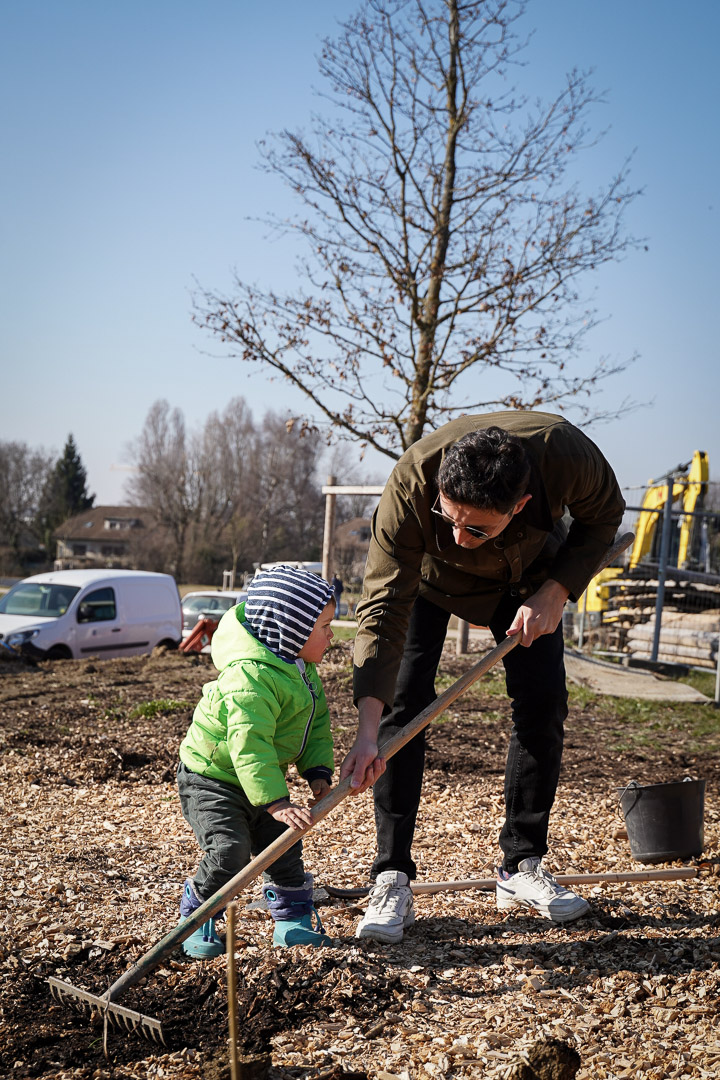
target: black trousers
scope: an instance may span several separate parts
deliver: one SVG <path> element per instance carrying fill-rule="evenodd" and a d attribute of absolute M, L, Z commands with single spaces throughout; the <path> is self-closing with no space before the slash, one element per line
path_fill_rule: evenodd
<path fill-rule="evenodd" d="M 543 856 L 547 851 L 548 826 L 561 765 L 565 719 L 568 711 L 561 624 L 554 633 L 540 637 L 528 648 L 518 644 L 503 660 L 508 693 L 512 702 L 512 722 L 504 784 L 506 818 L 499 837 L 504 869 L 514 873 L 519 861 L 529 856 Z M 386 771 L 374 786 L 377 855 L 372 868 L 373 877 L 386 870 L 403 871 L 413 880 L 417 875 L 411 849 L 421 792 L 425 757 L 425 731 L 421 732 L 388 761 Z M 380 721 L 379 744 L 387 741 L 436 698 L 434 683 L 449 620 L 448 613 L 419 596 L 413 607 L 393 706 Z M 496 641 L 502 640 L 522 600 L 507 593 L 489 625 Z"/>

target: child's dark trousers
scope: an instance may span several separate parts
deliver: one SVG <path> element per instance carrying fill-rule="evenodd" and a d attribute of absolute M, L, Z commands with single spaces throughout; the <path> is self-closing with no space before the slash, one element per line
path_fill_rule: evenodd
<path fill-rule="evenodd" d="M 221 888 L 257 855 L 287 829 L 287 825 L 274 819 L 266 810 L 251 805 L 242 789 L 224 782 L 202 776 L 189 769 L 181 762 L 176 772 L 182 812 L 191 826 L 200 847 L 204 853 L 193 879 L 194 887 L 199 899 L 206 900 Z M 298 841 L 269 867 L 264 879 L 281 887 L 296 888 L 304 885 L 305 875 L 302 858 L 302 843 Z"/>

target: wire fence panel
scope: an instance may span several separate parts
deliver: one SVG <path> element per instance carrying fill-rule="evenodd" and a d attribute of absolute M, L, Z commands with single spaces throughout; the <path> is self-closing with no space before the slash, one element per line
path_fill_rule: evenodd
<path fill-rule="evenodd" d="M 627 491 L 628 508 L 622 530 L 632 529 L 636 538 L 632 548 L 624 557 L 624 564 L 607 569 L 597 576 L 566 618 L 566 635 L 583 651 L 624 658 L 627 663 L 672 665 L 703 670 L 717 670 L 720 632 L 720 484 L 694 484 L 671 475 L 652 488 Z"/>

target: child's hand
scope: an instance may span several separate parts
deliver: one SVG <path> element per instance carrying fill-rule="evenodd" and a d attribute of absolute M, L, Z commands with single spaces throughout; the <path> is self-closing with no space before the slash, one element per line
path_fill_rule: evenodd
<path fill-rule="evenodd" d="M 320 778 L 310 781 L 310 785 L 314 798 L 308 803 L 311 807 L 315 805 L 331 791 L 331 785 L 327 780 Z"/>
<path fill-rule="evenodd" d="M 274 819 L 283 823 L 296 830 L 303 830 L 313 825 L 312 814 L 308 808 L 297 806 L 291 803 L 284 803 L 273 807 L 269 807 L 268 811 Z"/>

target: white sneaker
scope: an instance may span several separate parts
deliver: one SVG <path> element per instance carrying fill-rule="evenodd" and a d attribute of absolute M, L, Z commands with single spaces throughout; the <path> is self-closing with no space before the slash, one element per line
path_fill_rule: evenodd
<path fill-rule="evenodd" d="M 371 939 L 386 943 L 396 943 L 402 940 L 404 929 L 415 922 L 413 895 L 409 885 L 409 878 L 405 873 L 394 871 L 387 871 L 377 875 L 376 882 L 369 895 L 369 905 L 356 930 L 356 938 Z"/>
<path fill-rule="evenodd" d="M 581 897 L 559 884 L 553 876 L 541 867 L 541 861 L 537 856 L 519 861 L 517 872 L 511 875 L 499 868 L 496 886 L 497 909 L 503 910 L 519 905 L 534 909 L 540 914 L 556 923 L 566 923 L 574 920 L 589 912 L 589 904 Z"/>

